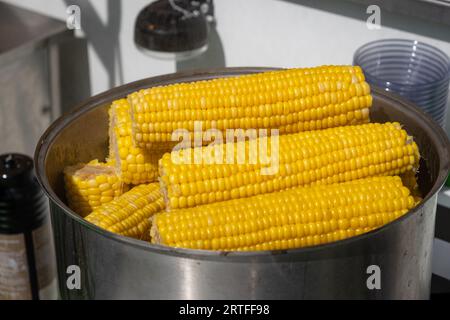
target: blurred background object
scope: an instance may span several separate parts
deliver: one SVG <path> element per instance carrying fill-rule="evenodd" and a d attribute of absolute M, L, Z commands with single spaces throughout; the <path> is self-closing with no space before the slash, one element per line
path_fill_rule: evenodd
<path fill-rule="evenodd" d="M 208 35 L 209 29 L 207 17 L 213 18 L 208 12 L 212 6 L 211 1 L 202 1 L 206 8 L 204 14 L 200 9 L 200 1 L 192 2 L 188 0 L 158 0 L 145 7 L 139 14 L 136 20 L 136 24 L 134 37 L 136 45 L 145 53 L 158 59 L 163 59 L 186 60 L 197 56 L 205 52 L 208 48 Z"/>
<path fill-rule="evenodd" d="M 144 53 L 155 59 L 172 60 L 176 62 L 176 71 L 225 67 L 225 61 L 224 50 L 216 26 L 216 21 L 214 15 L 214 5 L 213 0 L 159 0 L 152 3 L 141 10 L 136 19 L 134 38 L 136 46 Z"/>

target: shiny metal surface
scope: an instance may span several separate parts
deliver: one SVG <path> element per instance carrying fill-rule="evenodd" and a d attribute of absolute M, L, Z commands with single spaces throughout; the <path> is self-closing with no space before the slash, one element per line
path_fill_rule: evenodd
<path fill-rule="evenodd" d="M 0 66 L 5 66 L 25 56 L 29 55 L 38 49 L 47 45 L 46 42 L 51 38 L 63 35 L 69 35 L 73 33 L 66 26 L 64 22 L 18 7 L 5 3 L 0 2 Z"/>
<path fill-rule="evenodd" d="M 449 142 L 445 134 L 429 117 L 413 106 L 375 89 L 372 119 L 379 121 L 400 121 L 419 144 L 423 157 L 419 180 L 422 191 L 426 196 L 421 204 L 402 218 L 370 233 L 335 243 L 303 249 L 266 252 L 229 253 L 168 248 L 118 236 L 102 230 L 84 221 L 64 205 L 61 171 L 65 166 L 97 157 L 103 158 L 107 149 L 107 106 L 113 100 L 144 87 L 268 70 L 255 68 L 234 68 L 201 72 L 181 73 L 147 79 L 117 88 L 88 100 L 77 109 L 54 123 L 43 136 L 36 150 L 35 159 L 37 175 L 50 199 L 57 254 L 61 295 L 66 299 L 298 299 L 346 299 L 425 299 L 429 297 L 431 273 L 431 252 L 434 230 L 437 191 L 441 188 L 449 170 Z M 81 290 L 70 290 L 65 286 L 68 275 L 65 271 L 69 265 L 78 265 L 81 270 Z M 370 290 L 367 286 L 368 275 L 367 268 L 372 265 L 380 266 L 381 273 L 381 290 Z"/>
<path fill-rule="evenodd" d="M 51 118 L 50 107 L 51 103 L 49 94 L 50 90 L 48 83 L 48 70 L 46 66 L 48 59 L 48 50 L 44 47 L 40 47 L 27 54 L 20 57 L 8 64 L 0 64 L 0 135 L 2 139 L 0 146 L 0 153 L 17 152 L 32 155 L 36 144 L 42 134 L 51 123 Z"/>
<path fill-rule="evenodd" d="M 0 136 L 2 136 L 2 143 L 0 147 L 0 153 L 17 152 L 28 154 L 32 154 L 35 148 L 36 143 L 49 124 L 61 114 L 61 105 L 59 73 L 58 45 L 56 39 L 64 36 L 69 38 L 72 32 L 68 31 L 64 23 L 48 17 L 4 3 L 0 2 L 0 94 L 2 98 L 0 102 Z"/>

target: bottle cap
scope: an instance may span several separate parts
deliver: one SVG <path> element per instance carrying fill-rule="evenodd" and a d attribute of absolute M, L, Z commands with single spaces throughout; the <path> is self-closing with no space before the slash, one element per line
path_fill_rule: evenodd
<path fill-rule="evenodd" d="M 45 197 L 35 177 L 34 172 L 33 161 L 29 156 L 18 154 L 6 154 L 0 156 L 0 233 L 18 233 L 28 229 L 32 229 L 40 225 L 45 218 L 47 210 Z"/>
<path fill-rule="evenodd" d="M 10 188 L 12 187 L 19 188 L 34 182 L 33 165 L 33 160 L 29 157 L 25 155 L 17 154 L 6 154 L 0 156 L 0 188 Z"/>

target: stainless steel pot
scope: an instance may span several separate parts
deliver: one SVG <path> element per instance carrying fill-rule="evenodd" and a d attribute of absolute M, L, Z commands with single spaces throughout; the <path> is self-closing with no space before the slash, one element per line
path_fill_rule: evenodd
<path fill-rule="evenodd" d="M 254 299 L 304 299 L 323 298 L 390 299 L 411 298 L 425 299 L 429 297 L 431 272 L 431 253 L 434 229 L 437 193 L 443 184 L 449 170 L 449 141 L 440 127 L 416 107 L 382 91 L 374 90 L 374 105 L 371 119 L 378 121 L 400 121 L 419 144 L 422 156 L 419 177 L 420 188 L 425 196 L 421 204 L 402 218 L 372 232 L 339 242 L 309 248 L 268 252 L 232 253 L 173 249 L 115 235 L 102 230 L 80 218 L 65 205 L 61 171 L 65 166 L 97 158 L 103 159 L 107 150 L 107 108 L 111 101 L 125 96 L 138 89 L 165 84 L 258 72 L 269 69 L 249 68 L 234 68 L 201 72 L 181 73 L 151 78 L 123 86 L 91 98 L 74 111 L 57 120 L 44 134 L 37 147 L 35 158 L 37 175 L 50 200 L 53 227 L 56 246 L 61 296 L 66 299 Z M 66 273 L 68 266 L 79 266 L 81 273 L 81 289 L 69 289 L 66 284 L 71 272 Z M 380 278 L 381 289 L 374 289 L 367 283 L 374 284 Z"/>

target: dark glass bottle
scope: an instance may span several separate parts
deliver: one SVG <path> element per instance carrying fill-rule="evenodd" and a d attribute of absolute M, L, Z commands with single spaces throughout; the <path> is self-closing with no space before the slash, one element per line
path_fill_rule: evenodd
<path fill-rule="evenodd" d="M 56 273 L 53 240 L 51 234 L 50 224 L 48 212 L 47 201 L 35 177 L 32 159 L 27 156 L 16 154 L 8 154 L 0 156 L 0 299 L 47 299 L 56 298 Z"/>

